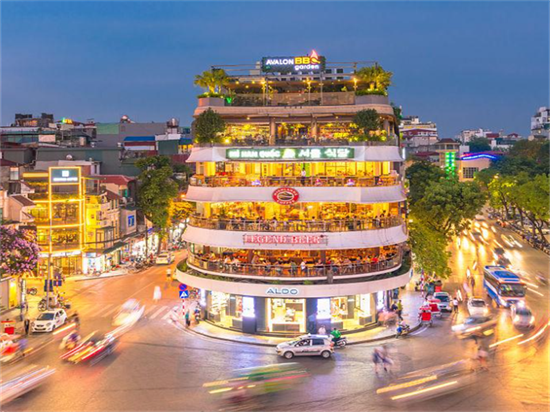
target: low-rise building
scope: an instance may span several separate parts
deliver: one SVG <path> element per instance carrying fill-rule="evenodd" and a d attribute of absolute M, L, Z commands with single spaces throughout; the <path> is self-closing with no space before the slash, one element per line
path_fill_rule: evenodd
<path fill-rule="evenodd" d="M 550 128 L 550 108 L 546 107 L 540 107 L 537 112 L 531 119 L 531 133 L 533 137 L 537 138 L 549 138 Z"/>
<path fill-rule="evenodd" d="M 418 116 L 408 116 L 403 118 L 399 127 L 401 135 L 401 145 L 405 150 L 406 156 L 413 153 L 422 152 L 433 150 L 433 146 L 438 140 L 438 134 L 437 125 L 433 122 L 422 122 Z"/>

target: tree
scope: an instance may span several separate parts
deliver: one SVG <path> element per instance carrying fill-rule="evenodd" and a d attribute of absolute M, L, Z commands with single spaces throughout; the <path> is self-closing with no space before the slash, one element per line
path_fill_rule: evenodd
<path fill-rule="evenodd" d="M 478 214 L 484 205 L 486 200 L 486 196 L 476 182 L 460 182 L 455 178 L 446 178 L 429 184 L 425 191 L 423 196 L 417 202 L 411 206 L 411 211 L 422 224 L 444 236 L 450 241 L 452 237 L 460 234 L 463 230 L 468 228 L 472 219 Z"/>
<path fill-rule="evenodd" d="M 542 231 L 543 226 L 547 223 L 550 218 L 550 207 L 549 202 L 550 192 L 549 188 L 550 182 L 548 175 L 541 174 L 530 180 L 522 184 L 518 188 L 518 193 L 517 200 L 518 204 L 525 212 L 526 216 L 532 224 L 534 229 L 538 231 L 541 239 L 544 239 L 544 235 Z"/>
<path fill-rule="evenodd" d="M 159 229 L 159 234 L 160 240 L 164 239 L 167 234 L 167 230 L 170 224 L 170 209 L 173 198 L 177 196 L 178 192 L 178 185 L 172 178 L 173 172 L 169 158 L 165 156 L 154 156 L 147 158 L 140 159 L 136 162 L 136 166 L 141 170 L 139 177 L 140 185 L 138 191 L 138 204 L 141 210 L 148 220 L 152 222 L 155 227 Z M 160 247 L 161 242 L 159 242 L 159 251 Z"/>
<path fill-rule="evenodd" d="M 473 137 L 468 144 L 469 148 L 469 151 L 472 153 L 482 152 L 491 150 L 490 142 L 488 138 L 482 137 Z"/>
<path fill-rule="evenodd" d="M 420 161 L 415 161 L 411 166 L 406 169 L 405 175 L 409 182 L 409 194 L 408 199 L 410 204 L 412 205 L 422 198 L 428 186 L 433 182 L 438 182 L 441 178 L 445 177 L 445 172 L 440 168 L 429 162 L 429 161 L 422 160 Z"/>
<path fill-rule="evenodd" d="M 390 85 L 393 74 L 392 72 L 385 71 L 380 65 L 376 65 L 371 67 L 364 67 L 358 70 L 356 74 L 360 81 L 364 82 L 368 84 L 369 90 L 377 90 L 385 92 Z"/>
<path fill-rule="evenodd" d="M 229 81 L 228 77 L 226 73 L 223 69 L 213 69 L 210 71 L 205 71 L 200 75 L 196 75 L 195 78 L 194 84 L 204 88 L 208 90 L 207 94 L 214 95 L 220 95 L 223 87 L 227 86 Z"/>
<path fill-rule="evenodd" d="M 225 123 L 219 114 L 210 108 L 207 109 L 207 110 L 200 114 L 195 122 L 195 136 L 198 143 L 218 143 L 222 140 L 221 136 L 225 129 Z"/>
<path fill-rule="evenodd" d="M 20 275 L 35 270 L 37 265 L 40 249 L 36 242 L 35 237 L 31 231 L 25 230 L 20 230 L 7 226 L 0 226 L 0 276 L 9 275 Z"/>
<path fill-rule="evenodd" d="M 363 140 L 368 140 L 372 132 L 378 131 L 381 127 L 381 122 L 380 117 L 377 112 L 373 109 L 366 109 L 357 112 L 354 117 L 353 121 L 357 126 L 359 130 L 362 134 Z"/>
<path fill-rule="evenodd" d="M 171 201 L 170 216 L 171 220 L 174 225 L 186 220 L 194 212 L 195 208 L 194 204 L 190 202 L 184 201 Z"/>
<path fill-rule="evenodd" d="M 448 243 L 446 237 L 436 231 L 431 229 L 413 216 L 409 225 L 409 240 L 411 248 L 415 255 L 415 262 L 416 266 L 431 275 L 435 273 L 439 278 L 446 279 L 451 273 L 448 263 L 451 254 L 447 250 Z"/>

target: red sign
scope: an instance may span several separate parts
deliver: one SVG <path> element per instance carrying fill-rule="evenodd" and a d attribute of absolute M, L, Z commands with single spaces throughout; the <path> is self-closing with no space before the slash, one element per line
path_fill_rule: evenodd
<path fill-rule="evenodd" d="M 292 188 L 278 188 L 273 192 L 272 197 L 275 202 L 282 205 L 290 205 L 295 203 L 299 200 L 299 195 L 298 191 Z"/>
<path fill-rule="evenodd" d="M 255 235 L 244 234 L 243 237 L 243 243 L 246 244 L 305 244 L 310 245 L 315 244 L 327 244 L 329 239 L 324 235 Z"/>

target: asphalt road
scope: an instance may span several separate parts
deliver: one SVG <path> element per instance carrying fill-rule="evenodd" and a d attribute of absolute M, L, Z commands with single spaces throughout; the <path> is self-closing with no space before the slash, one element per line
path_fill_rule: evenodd
<path fill-rule="evenodd" d="M 115 278 L 68 283 L 67 293 L 80 314 L 83 333 L 110 331 L 113 312 L 129 297 L 136 298 L 146 305 L 146 316 L 131 331 L 124 335 L 115 353 L 94 366 L 61 363 L 58 358 L 61 352 L 54 341 L 28 362 L 54 366 L 58 371 L 49 383 L 2 407 L 6 411 L 166 411 L 170 410 L 213 411 L 223 409 L 219 401 L 202 387 L 203 383 L 226 378 L 235 369 L 284 362 L 269 348 L 224 342 L 200 336 L 182 329 L 169 320 L 169 311 L 178 303 L 176 283 L 165 284 L 165 266 L 152 268 L 138 274 Z M 240 410 L 254 409 L 271 410 L 332 410 L 367 411 L 395 410 L 418 411 L 547 411 L 549 403 L 548 390 L 549 350 L 547 341 L 542 347 L 517 346 L 519 338 L 499 346 L 487 372 L 478 374 L 475 383 L 459 391 L 418 403 L 393 404 L 384 402 L 374 391 L 392 382 L 392 377 L 384 373 L 375 375 L 371 361 L 374 344 L 354 345 L 338 351 L 332 359 L 295 358 L 310 374 L 310 379 L 295 389 L 270 397 L 260 405 L 242 405 Z M 450 332 L 451 324 L 466 317 L 462 308 L 457 320 L 445 315 L 430 328 L 424 329 L 405 339 L 391 342 L 394 376 L 470 357 L 475 351 L 471 340 L 457 340 Z M 452 264 L 454 275 L 443 287 L 451 292 L 462 282 L 468 267 L 476 274 L 476 294 L 482 294 L 480 271 L 483 265 L 492 261 L 491 248 L 495 241 L 504 245 L 511 255 L 513 264 L 529 277 L 540 270 L 548 277 L 548 256 L 527 246 L 512 248 L 503 243 L 501 228 L 490 229 L 492 223 L 488 222 L 487 245 L 480 241 L 473 246 L 463 240 L 460 248 L 454 246 Z M 548 289 L 539 287 L 528 293 L 527 300 L 539 319 L 548 313 Z M 507 311 L 494 309 L 494 313 L 499 319 L 498 332 L 491 342 L 498 342 L 518 335 L 518 331 L 510 326 Z M 163 289 L 161 302 L 152 302 L 153 290 L 157 284 Z"/>

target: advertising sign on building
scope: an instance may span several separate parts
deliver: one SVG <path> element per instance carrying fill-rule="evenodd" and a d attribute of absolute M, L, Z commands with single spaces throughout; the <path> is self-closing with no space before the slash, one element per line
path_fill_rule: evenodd
<path fill-rule="evenodd" d="M 268 235 L 246 234 L 243 237 L 243 244 L 288 244 L 297 245 L 302 244 L 311 245 L 328 244 L 328 238 L 324 235 Z"/>
<path fill-rule="evenodd" d="M 279 188 L 274 191 L 272 195 L 273 200 L 277 203 L 283 205 L 290 205 L 295 203 L 299 200 L 299 195 L 298 191 L 292 188 L 288 188 Z"/>
<path fill-rule="evenodd" d="M 262 72 L 267 73 L 273 72 L 284 73 L 299 71 L 325 71 L 326 60 L 324 56 L 319 56 L 314 49 L 308 56 L 295 56 L 273 57 L 262 57 Z"/>
<path fill-rule="evenodd" d="M 226 158 L 229 160 L 286 160 L 290 161 L 295 160 L 325 160 L 352 159 L 356 156 L 353 148 L 345 147 L 322 147 L 316 148 L 298 147 L 296 148 L 238 148 L 226 149 Z"/>
<path fill-rule="evenodd" d="M 68 168 L 64 169 L 50 168 L 50 179 L 51 183 L 78 183 L 79 172 L 78 168 Z"/>

